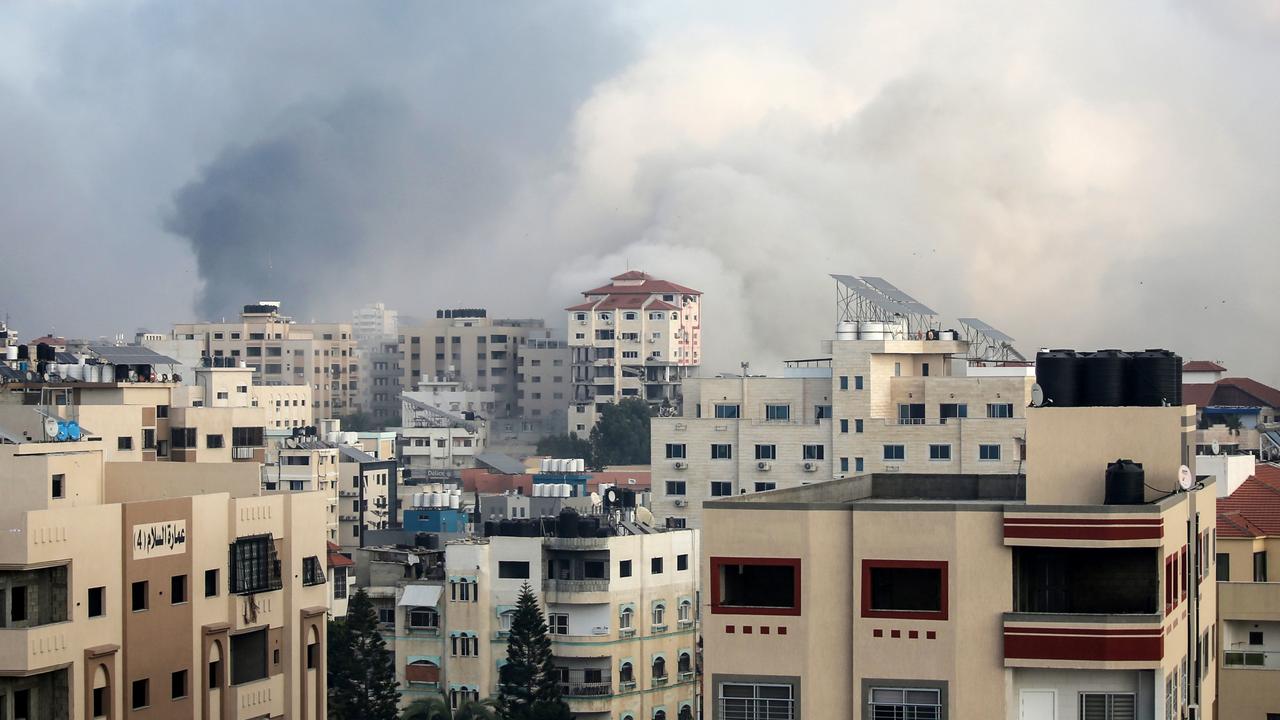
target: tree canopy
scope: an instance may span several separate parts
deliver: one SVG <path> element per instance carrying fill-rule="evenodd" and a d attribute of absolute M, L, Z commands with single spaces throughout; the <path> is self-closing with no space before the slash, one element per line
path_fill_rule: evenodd
<path fill-rule="evenodd" d="M 611 465 L 644 465 L 650 463 L 650 421 L 652 413 L 647 403 L 639 398 L 625 398 L 620 403 L 603 405 L 600 419 L 590 433 L 590 443 L 596 468 Z"/>
<path fill-rule="evenodd" d="M 498 706 L 501 717 L 505 720 L 571 720 L 568 707 L 561 698 L 558 672 L 554 665 L 550 640 L 542 611 L 529 583 L 524 583 L 513 617 L 508 638 L 507 662 L 500 671 Z"/>
<path fill-rule="evenodd" d="M 394 660 L 377 628 L 377 616 L 365 590 L 360 587 L 349 601 L 346 617 L 329 622 L 327 659 L 328 667 L 328 705 L 330 718 L 341 720 L 356 718 L 371 720 L 397 720 L 400 695 L 395 677 Z"/>

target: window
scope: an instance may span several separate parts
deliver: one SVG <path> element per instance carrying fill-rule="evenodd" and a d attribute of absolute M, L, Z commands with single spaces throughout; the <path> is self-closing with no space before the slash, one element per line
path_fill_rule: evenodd
<path fill-rule="evenodd" d="M 776 460 L 776 445 L 770 444 L 757 444 L 755 447 L 755 459 L 760 460 Z"/>
<path fill-rule="evenodd" d="M 997 461 L 1001 459 L 1001 446 L 997 444 L 979 444 L 979 460 L 984 461 Z"/>
<path fill-rule="evenodd" d="M 1268 582 L 1267 569 L 1267 555 L 1266 551 L 1260 551 L 1253 554 L 1253 570 L 1254 582 Z"/>
<path fill-rule="evenodd" d="M 710 489 L 712 497 L 717 497 L 732 496 L 732 481 L 712 481 L 710 484 Z"/>
<path fill-rule="evenodd" d="M 462 633 L 451 637 L 451 655 L 459 657 L 474 657 L 479 655 L 479 646 L 478 637 Z"/>
<path fill-rule="evenodd" d="M 929 449 L 929 457 L 931 461 L 951 461 L 951 445 L 947 444 L 930 444 Z"/>
<path fill-rule="evenodd" d="M 187 602 L 187 577 L 184 573 L 183 575 L 176 575 L 171 577 L 171 589 L 170 594 L 171 604 L 181 604 Z"/>
<path fill-rule="evenodd" d="M 318 556 L 305 556 L 303 559 L 303 586 L 310 586 L 322 584 L 326 581 L 325 573 Z"/>
<path fill-rule="evenodd" d="M 347 598 L 347 574 L 345 568 L 334 568 L 333 598 L 338 599 L 343 599 Z M 354 528 L 358 532 L 358 528 Z"/>
<path fill-rule="evenodd" d="M 713 613 L 799 615 L 801 595 L 800 572 L 800 560 L 772 558 L 733 558 L 711 557 L 712 586 L 711 591 Z"/>
<path fill-rule="evenodd" d="M 145 450 L 150 450 L 155 449 L 156 443 L 155 430 L 150 428 L 142 430 L 143 438 L 142 448 Z"/>
<path fill-rule="evenodd" d="M 619 562 L 619 577 L 630 577 L 632 574 L 632 560 L 623 560 Z"/>
<path fill-rule="evenodd" d="M 218 595 L 219 577 L 219 569 L 210 569 L 205 571 L 204 576 L 204 592 L 206 597 L 213 597 Z"/>
<path fill-rule="evenodd" d="M 395 622 L 395 609 L 391 607 L 379 607 L 377 610 L 378 623 L 387 626 L 394 626 Z"/>
<path fill-rule="evenodd" d="M 478 594 L 475 580 L 465 579 L 456 581 L 450 583 L 451 595 L 450 597 L 451 601 L 466 602 L 474 602 L 478 600 Z"/>
<path fill-rule="evenodd" d="M 1135 695 L 1127 693 L 1101 693 L 1081 692 L 1080 697 L 1080 720 L 1134 720 L 1136 711 Z"/>
<path fill-rule="evenodd" d="M 156 408 L 156 417 L 161 419 L 169 417 L 169 405 L 157 405 Z"/>
<path fill-rule="evenodd" d="M 686 481 L 666 481 L 666 495 L 684 496 L 686 493 Z"/>
<path fill-rule="evenodd" d="M 849 390 L 849 378 L 847 375 L 839 376 L 839 390 Z"/>
<path fill-rule="evenodd" d="M 568 614 L 562 613 L 548 613 L 548 626 L 550 634 L 564 635 L 568 635 Z"/>
<path fill-rule="evenodd" d="M 737 404 L 715 404 L 714 409 L 714 417 L 718 419 L 735 419 L 740 417 L 740 406 Z"/>
<path fill-rule="evenodd" d="M 51 476 L 51 497 L 55 499 L 60 499 L 65 497 L 65 474 L 61 473 L 56 473 Z"/>
<path fill-rule="evenodd" d="M 137 581 L 132 583 L 131 588 L 131 610 L 135 612 L 147 610 L 148 606 L 148 581 Z"/>
<path fill-rule="evenodd" d="M 498 574 L 499 578 L 510 579 L 528 579 L 530 576 L 530 566 L 528 561 L 499 561 Z"/>
<path fill-rule="evenodd" d="M 883 446 L 883 459 L 887 461 L 901 460 L 905 460 L 905 446 L 900 444 L 887 444 Z"/>
<path fill-rule="evenodd" d="M 95 718 L 105 717 L 106 709 L 106 694 L 107 687 L 93 688 L 92 699 L 92 717 Z"/>
<path fill-rule="evenodd" d="M 663 574 L 663 557 L 656 557 L 651 559 L 651 574 Z"/>
<path fill-rule="evenodd" d="M 237 427 L 233 429 L 232 436 L 233 446 L 238 447 L 262 447 L 264 443 L 263 439 L 264 431 L 262 427 Z"/>
<path fill-rule="evenodd" d="M 841 457 L 839 461 L 840 472 L 845 473 L 849 472 L 849 459 L 846 457 Z"/>
<path fill-rule="evenodd" d="M 940 689 L 904 688 L 889 688 L 871 687 L 868 693 L 868 703 L 870 707 L 870 716 L 876 720 L 883 718 L 894 720 L 936 720 L 942 716 L 941 693 Z"/>
<path fill-rule="evenodd" d="M 771 421 L 790 421 L 790 405 L 786 404 L 765 404 L 765 419 Z"/>
<path fill-rule="evenodd" d="M 230 585 L 232 593 L 239 594 L 276 590 L 282 587 L 280 575 L 280 564 L 274 544 L 269 534 L 236 539 L 230 550 Z"/>
<path fill-rule="evenodd" d="M 854 376 L 854 388 L 857 390 L 863 390 L 863 376 Z"/>
<path fill-rule="evenodd" d="M 849 433 L 849 419 L 840 419 L 840 433 Z"/>
<path fill-rule="evenodd" d="M 763 492 L 776 489 L 776 482 L 755 482 L 754 487 L 756 492 Z"/>
<path fill-rule="evenodd" d="M 213 449 L 219 449 L 224 447 L 224 438 L 222 434 L 206 434 L 206 448 Z"/>
<path fill-rule="evenodd" d="M 197 447 L 197 428 L 171 428 L 170 434 L 171 444 L 174 449 L 193 448 Z"/>
<path fill-rule="evenodd" d="M 222 673 L 222 660 L 214 660 L 209 662 L 208 671 L 208 689 L 214 689 L 220 688 Z"/>
<path fill-rule="evenodd" d="M 793 720 L 797 717 L 795 705 L 794 689 L 791 685 L 771 684 L 720 683 L 718 691 L 721 717 L 748 720 Z M 902 716 L 890 715 L 886 717 L 895 719 Z"/>
<path fill-rule="evenodd" d="M 861 457 L 855 457 L 855 472 L 859 472 L 859 473 L 864 471 L 864 459 Z"/>
<path fill-rule="evenodd" d="M 862 617 L 911 618 L 937 620 L 947 620 L 947 566 L 946 562 L 922 561 L 896 561 L 864 560 L 862 568 Z"/>
<path fill-rule="evenodd" d="M 149 679 L 134 680 L 131 687 L 131 708 L 136 710 L 149 706 Z"/>
<path fill-rule="evenodd" d="M 671 459 L 682 459 L 686 458 L 686 445 L 682 443 L 666 443 L 666 458 Z"/>
<path fill-rule="evenodd" d="M 822 444 L 805 444 L 802 449 L 802 456 L 804 460 L 824 460 L 825 448 Z"/>
<path fill-rule="evenodd" d="M 319 642 L 309 642 L 306 647 L 306 669 L 316 669 L 318 666 L 318 652 Z"/>
<path fill-rule="evenodd" d="M 105 587 L 100 586 L 88 589 L 88 617 L 92 618 L 105 615 Z"/>
<path fill-rule="evenodd" d="M 119 436 L 117 440 L 117 450 L 124 451 L 132 450 L 133 446 L 133 438 L 130 436 Z"/>
<path fill-rule="evenodd" d="M 864 423 L 863 419 L 855 419 L 855 433 L 863 433 Z"/>
<path fill-rule="evenodd" d="M 417 629 L 437 629 L 439 626 L 439 613 L 435 608 L 427 607 L 414 607 L 409 610 L 408 619 L 409 627 Z"/>
<path fill-rule="evenodd" d="M 231 636 L 230 646 L 231 664 L 231 681 L 233 685 L 259 680 L 267 677 L 267 629 L 262 629 Z"/>
<path fill-rule="evenodd" d="M 946 424 L 947 420 L 951 418 L 967 418 L 967 404 L 955 403 L 945 403 L 939 405 L 939 415 L 941 424 Z"/>
<path fill-rule="evenodd" d="M 1230 580 L 1230 555 L 1227 553 L 1217 553 L 1216 558 L 1217 567 L 1216 576 L 1217 581 L 1222 582 L 1226 582 Z"/>
<path fill-rule="evenodd" d="M 711 459 L 732 459 L 732 444 L 711 444 Z"/>
<path fill-rule="evenodd" d="M 171 699 L 179 699 L 187 696 L 187 684 L 188 674 L 186 669 L 171 672 Z"/>
<path fill-rule="evenodd" d="M 665 628 L 665 604 L 659 603 L 654 605 L 652 611 L 652 625 L 656 628 Z"/>
<path fill-rule="evenodd" d="M 1014 417 L 1013 407 L 1013 403 L 989 403 L 987 406 L 987 416 L 990 418 L 1010 418 Z"/>
<path fill-rule="evenodd" d="M 688 554 L 677 554 L 677 571 L 681 571 L 688 570 L 689 564 L 689 558 Z"/>

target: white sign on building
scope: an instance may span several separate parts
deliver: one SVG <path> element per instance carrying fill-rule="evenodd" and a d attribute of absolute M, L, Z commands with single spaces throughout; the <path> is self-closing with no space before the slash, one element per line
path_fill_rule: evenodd
<path fill-rule="evenodd" d="M 185 553 L 187 539 L 186 520 L 173 520 L 133 526 L 133 559 L 137 560 Z"/>

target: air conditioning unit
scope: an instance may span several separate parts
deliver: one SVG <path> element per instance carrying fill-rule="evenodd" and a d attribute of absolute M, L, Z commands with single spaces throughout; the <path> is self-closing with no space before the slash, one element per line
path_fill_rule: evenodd
<path fill-rule="evenodd" d="M 682 470 L 688 468 L 688 463 L 685 461 L 676 461 L 673 463 L 673 467 L 678 470 Z"/>
<path fill-rule="evenodd" d="M 685 507 L 688 505 L 688 501 L 685 499 L 676 499 L 673 504 L 677 507 Z"/>
<path fill-rule="evenodd" d="M 804 471 L 809 472 L 815 472 L 818 468 L 818 463 L 809 461 L 804 463 L 803 467 Z"/>
<path fill-rule="evenodd" d="M 757 469 L 761 471 L 767 471 L 771 469 L 771 463 L 764 461 L 759 461 L 757 464 Z"/>

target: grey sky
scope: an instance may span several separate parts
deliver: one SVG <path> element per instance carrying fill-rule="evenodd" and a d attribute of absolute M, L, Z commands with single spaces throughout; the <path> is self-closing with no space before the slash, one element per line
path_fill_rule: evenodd
<path fill-rule="evenodd" d="M 380 299 L 408 314 L 484 303 L 496 314 L 560 316 L 560 307 L 629 264 L 704 289 L 708 370 L 814 354 L 832 321 L 830 272 L 883 275 L 949 316 L 978 315 L 1020 339 L 1020 346 L 1166 347 L 1280 384 L 1273 292 L 1280 251 L 1272 235 L 1280 219 L 1280 96 L 1269 89 L 1280 72 L 1280 11 L 1268 2 L 786 4 L 686 3 L 321 3 L 297 2 L 0 3 L 0 279 L 0 307 L 24 333 L 98 334 L 232 314 L 241 302 L 273 297 L 299 318 L 343 318 L 358 304 Z"/>

